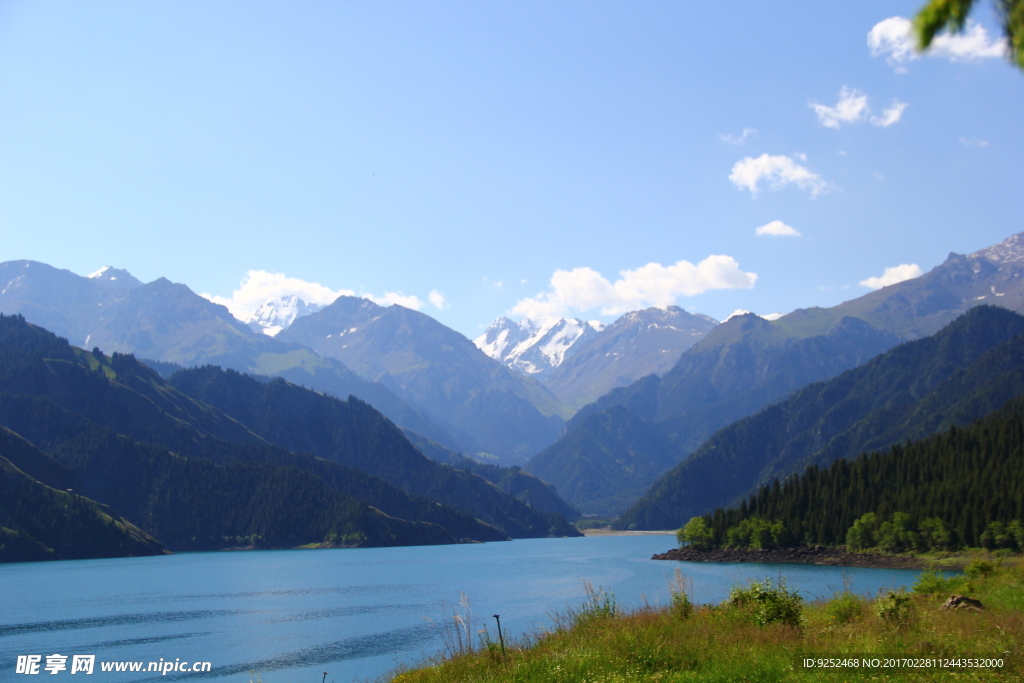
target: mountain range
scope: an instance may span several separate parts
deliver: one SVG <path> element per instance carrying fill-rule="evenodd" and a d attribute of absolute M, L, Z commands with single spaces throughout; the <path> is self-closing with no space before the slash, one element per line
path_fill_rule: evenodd
<path fill-rule="evenodd" d="M 903 344 L 829 380 L 808 385 L 786 399 L 719 430 L 691 456 L 671 469 L 634 505 L 622 514 L 618 524 L 638 528 L 671 528 L 681 526 L 691 517 L 734 504 L 775 480 L 784 480 L 812 465 L 826 466 L 839 459 L 849 459 L 913 439 L 920 439 L 955 425 L 966 425 L 1001 408 L 1008 401 L 1024 394 L 1024 317 L 1006 309 L 984 306 L 972 309 L 934 335 Z"/>
<path fill-rule="evenodd" d="M 402 340 L 421 350 L 393 345 L 372 361 L 373 349 L 364 350 L 354 371 L 340 357 L 351 357 L 345 353 L 318 353 L 309 346 L 293 341 L 305 327 L 269 336 L 234 318 L 227 309 L 192 292 L 188 287 L 161 278 L 145 285 L 121 269 L 105 268 L 88 278 L 32 261 L 14 261 L 0 264 L 0 312 L 18 314 L 86 348 L 97 348 L 184 367 L 211 364 L 255 374 L 275 376 L 342 398 L 354 395 L 374 405 L 397 423 L 457 451 L 502 462 L 521 463 L 556 438 L 569 411 L 542 386 L 513 373 L 480 352 L 466 339 L 427 316 L 394 305 L 386 309 L 361 298 L 353 300 L 387 312 L 381 323 L 401 319 L 407 334 Z M 334 325 L 339 305 L 298 317 L 299 324 L 315 319 L 311 326 Z M 412 375 L 393 365 L 395 357 L 417 358 L 422 367 Z M 434 354 L 433 342 L 457 352 Z M 436 400 L 455 391 L 451 399 Z M 416 383 L 405 382 L 416 373 Z"/>
<path fill-rule="evenodd" d="M 659 448 L 657 458 L 660 463 L 683 461 L 720 428 L 754 413 L 813 382 L 829 379 L 903 342 L 932 334 L 972 307 L 988 303 L 1020 312 L 1024 310 L 1024 234 L 1017 234 L 997 245 L 966 256 L 955 254 L 923 276 L 886 287 L 831 308 L 800 309 L 771 322 L 753 315 L 738 315 L 719 325 L 689 350 L 662 376 L 652 375 L 612 391 L 577 412 L 560 440 L 533 458 L 526 468 L 562 491 L 575 490 L 565 498 L 584 513 L 614 515 L 625 510 L 625 498 L 610 506 L 601 503 L 610 489 L 640 490 L 654 480 L 641 474 L 657 467 L 638 468 L 630 463 L 661 437 L 675 446 L 669 457 Z M 603 412 L 600 421 L 588 417 Z"/>
<path fill-rule="evenodd" d="M 536 378 L 556 396 L 574 409 L 579 409 L 616 387 L 627 385 L 650 374 L 663 374 L 677 362 L 682 353 L 706 336 L 719 323 L 710 317 L 688 313 L 675 305 L 629 312 L 607 326 L 596 321 L 586 322 L 576 319 L 550 320 L 538 326 L 527 318 L 517 323 L 507 318 L 498 318 L 474 343 L 486 354 L 513 369 Z"/>
<path fill-rule="evenodd" d="M 50 457 L 31 464 L 11 459 L 11 448 L 2 448 L 0 454 L 41 484 L 56 489 L 68 489 L 114 509 L 141 530 L 175 550 L 245 545 L 288 547 L 305 544 L 396 545 L 578 534 L 560 515 L 538 512 L 479 476 L 428 460 L 383 416 L 358 399 L 342 401 L 279 380 L 265 381 L 210 366 L 177 372 L 175 379 L 182 387 L 223 406 L 225 410 L 188 395 L 128 354 L 83 351 L 18 316 L 0 316 L 0 424 Z M 14 505 L 20 517 L 3 526 L 24 536 L 37 518 L 54 518 L 61 502 L 34 494 L 32 506 Z"/>
<path fill-rule="evenodd" d="M 366 379 L 380 383 L 450 428 L 459 442 L 455 449 L 482 457 L 495 456 L 500 463 L 521 464 L 557 437 L 571 411 L 535 380 L 512 371 L 482 353 L 471 341 L 426 315 L 397 305 L 384 307 L 362 298 L 343 296 L 317 312 L 297 319 L 275 339 L 303 345 L 325 358 L 337 359 Z"/>
<path fill-rule="evenodd" d="M 82 480 L 74 487 L 38 478 L 10 459 L 11 467 L 57 491 L 70 487 L 168 547 L 196 547 L 249 539 L 282 546 L 302 540 L 280 520 L 291 519 L 307 538 L 360 539 L 359 543 L 433 542 L 571 533 L 564 520 L 581 513 L 621 517 L 617 524 L 642 528 L 677 526 L 681 517 L 735 502 L 760 486 L 812 464 L 824 464 L 978 417 L 1018 393 L 1014 311 L 1024 313 L 1024 232 L 971 255 L 952 254 L 931 272 L 829 308 L 801 309 L 771 320 L 750 314 L 734 316 L 722 323 L 672 307 L 631 312 L 605 327 L 572 318 L 538 324 L 501 319 L 474 342 L 420 312 L 345 295 L 319 309 L 293 296 L 270 300 L 246 322 L 183 286 L 161 279 L 143 284 L 125 271 L 107 267 L 85 278 L 28 260 L 0 264 L 0 312 L 21 314 L 20 326 L 8 321 L 7 341 L 34 338 L 45 351 L 30 361 L 10 350 L 0 366 L 0 423 Z M 157 495 L 156 481 L 179 482 L 186 472 L 206 483 L 223 482 L 230 469 L 257 499 L 263 476 L 280 477 L 283 501 L 306 486 L 322 505 L 298 504 L 261 527 L 255 506 L 211 535 L 199 528 L 216 525 L 230 502 L 214 495 L 189 516 Z M 100 470 L 116 481 L 138 461 L 147 487 L 136 497 L 101 484 Z M 44 340 L 29 323 L 44 326 L 84 348 Z"/>

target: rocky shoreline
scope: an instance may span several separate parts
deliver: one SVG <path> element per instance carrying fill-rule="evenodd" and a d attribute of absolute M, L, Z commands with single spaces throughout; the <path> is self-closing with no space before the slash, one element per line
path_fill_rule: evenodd
<path fill-rule="evenodd" d="M 683 548 L 672 549 L 665 553 L 652 555 L 652 559 L 694 562 L 711 562 L 734 563 L 742 562 L 784 564 L 810 564 L 832 566 L 907 569 L 923 569 L 926 563 L 921 559 L 911 556 L 848 552 L 844 549 L 821 546 L 803 546 L 801 547 L 765 550 L 725 548 L 706 550 Z"/>

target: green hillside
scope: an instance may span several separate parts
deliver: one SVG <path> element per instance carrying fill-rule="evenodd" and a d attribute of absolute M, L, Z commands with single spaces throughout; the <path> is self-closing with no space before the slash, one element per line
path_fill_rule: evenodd
<path fill-rule="evenodd" d="M 619 525 L 641 528 L 676 528 L 692 516 L 735 503 L 764 483 L 802 470 L 807 464 L 829 462 L 935 432 L 952 424 L 963 424 L 987 414 L 1024 390 L 1024 317 L 1003 309 L 979 306 L 931 337 L 905 344 L 831 380 L 807 386 L 793 396 L 717 432 L 698 451 L 659 480 L 643 498 L 621 516 Z"/>
<path fill-rule="evenodd" d="M 0 317 L 0 423 L 24 436 L 56 459 L 27 464 L 23 457 L 16 465 L 109 505 L 172 548 L 191 549 L 237 546 L 286 547 L 322 543 L 346 545 L 400 545 L 508 539 L 506 532 L 477 518 L 489 517 L 519 536 L 544 536 L 554 533 L 577 533 L 562 517 L 540 514 L 476 476 L 443 467 L 443 481 L 432 484 L 469 513 L 424 496 L 408 493 L 392 483 L 336 461 L 293 452 L 263 438 L 216 408 L 186 396 L 129 355 L 83 351 L 14 315 Z M 269 384 L 244 378 L 257 393 L 270 385 L 331 407 L 333 454 L 357 452 L 368 461 L 386 461 L 390 470 L 411 477 L 426 461 L 388 420 L 360 401 L 341 402 L 277 380 Z M 8 540 L 30 549 L 21 533 Z"/>
<path fill-rule="evenodd" d="M 735 508 L 719 509 L 705 517 L 716 545 L 728 544 L 728 531 L 747 520 L 768 520 L 781 523 L 788 543 L 839 545 L 846 543 L 848 532 L 858 518 L 872 512 L 878 524 L 894 519 L 898 512 L 907 516 L 895 526 L 890 526 L 892 535 L 904 534 L 905 549 L 927 549 L 938 542 L 943 547 L 1001 545 L 995 534 L 985 535 L 988 530 L 1005 529 L 1015 521 L 1024 520 L 1024 398 L 1017 398 L 987 417 L 966 427 L 954 427 L 925 439 L 897 445 L 886 451 L 835 462 L 825 468 L 811 466 L 802 474 L 765 487 Z M 1020 544 L 1024 539 L 1007 539 L 1006 545 Z M 921 534 L 938 534 L 940 538 L 922 538 Z M 941 520 L 941 527 L 925 520 Z"/>
<path fill-rule="evenodd" d="M 968 255 L 950 254 L 946 261 L 922 276 L 879 289 L 833 307 L 800 309 L 771 322 L 753 315 L 735 316 L 718 326 L 679 358 L 679 362 L 661 377 L 651 376 L 610 392 L 577 413 L 558 442 L 536 457 L 536 462 L 554 459 L 568 461 L 553 468 L 545 464 L 545 471 L 576 473 L 604 452 L 621 457 L 612 441 L 596 445 L 589 439 L 574 439 L 586 416 L 621 405 L 640 419 L 639 429 L 668 438 L 676 447 L 677 463 L 693 453 L 718 430 L 783 399 L 810 383 L 828 380 L 905 341 L 916 340 L 932 334 L 973 307 L 989 304 L 1024 313 L 1024 262 L 1016 258 L 1022 236 L 1015 235 L 999 244 Z M 615 436 L 637 422 L 629 417 L 607 431 Z M 563 492 L 568 482 L 548 475 L 546 479 Z M 642 441 L 641 435 L 631 435 L 627 442 Z M 531 461 L 525 468 L 540 474 Z M 623 482 L 628 488 L 635 484 L 629 478 Z M 614 487 L 614 479 L 602 483 Z M 569 501 L 580 506 L 579 498 Z"/>
<path fill-rule="evenodd" d="M 67 475 L 57 463 L 9 430 L 0 427 L 0 562 L 158 555 L 165 552 L 160 543 L 109 508 L 74 492 L 71 488 L 53 488 L 70 482 Z M 25 469 L 44 477 L 43 482 L 29 474 Z"/>
<path fill-rule="evenodd" d="M 207 366 L 175 373 L 171 381 L 183 393 L 223 410 L 263 438 L 295 452 L 310 453 L 323 459 L 358 469 L 385 480 L 409 494 L 432 499 L 468 513 L 501 529 L 513 538 L 578 534 L 561 515 L 542 512 L 527 505 L 478 476 L 429 459 L 415 449 L 398 428 L 368 405 L 354 398 L 343 402 L 279 380 L 264 382 L 235 372 Z"/>

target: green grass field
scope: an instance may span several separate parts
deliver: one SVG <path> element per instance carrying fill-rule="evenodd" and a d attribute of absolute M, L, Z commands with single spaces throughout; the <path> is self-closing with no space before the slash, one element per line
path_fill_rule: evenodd
<path fill-rule="evenodd" d="M 494 633 L 480 633 L 472 651 L 451 637 L 459 623 L 448 624 L 447 654 L 421 668 L 397 672 L 384 679 L 396 683 L 498 683 L 771 682 L 779 681 L 826 682 L 893 680 L 904 681 L 1024 681 L 1024 562 L 1018 557 L 992 562 L 974 561 L 963 574 L 946 580 L 941 574 L 926 572 L 911 593 L 888 594 L 871 601 L 844 592 L 825 602 L 804 604 L 784 587 L 765 582 L 734 589 L 732 598 L 721 605 L 693 606 L 685 596 L 684 581 L 674 590 L 673 605 L 621 613 L 612 596 L 594 591 L 584 607 L 558 616 L 549 631 L 517 644 L 507 643 L 504 656 Z M 924 658 L 1002 657 L 1004 668 L 889 668 L 866 666 L 809 670 L 798 664 L 803 658 L 853 658 L 857 659 Z M 982 611 L 940 609 L 952 592 L 982 600 Z"/>

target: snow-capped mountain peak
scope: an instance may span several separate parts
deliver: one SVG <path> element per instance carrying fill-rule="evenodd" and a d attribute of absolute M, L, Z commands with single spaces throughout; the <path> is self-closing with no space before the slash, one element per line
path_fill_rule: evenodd
<path fill-rule="evenodd" d="M 504 363 L 507 357 L 517 345 L 529 338 L 536 331 L 536 327 L 530 320 L 526 319 L 518 323 L 506 317 L 501 317 L 493 322 L 482 335 L 474 339 L 474 344 L 490 357 Z"/>
<path fill-rule="evenodd" d="M 88 275 L 89 279 L 108 282 L 115 283 L 121 286 L 130 287 L 140 286 L 143 283 L 137 279 L 127 271 L 122 269 L 118 269 L 111 266 L 105 266 Z"/>
<path fill-rule="evenodd" d="M 253 330 L 271 336 L 275 336 L 281 331 L 291 325 L 295 319 L 315 312 L 323 308 L 321 305 L 308 303 L 295 295 L 285 295 L 266 300 L 259 308 L 243 321 Z"/>
<path fill-rule="evenodd" d="M 1017 233 L 999 243 L 977 251 L 969 255 L 969 258 L 984 258 L 990 261 L 998 264 L 1013 263 L 1024 261 L 1024 233 Z"/>
<path fill-rule="evenodd" d="M 526 319 L 516 322 L 506 318 L 499 318 L 473 343 L 488 356 L 524 373 L 534 375 L 540 374 L 559 366 L 571 354 L 573 346 L 582 340 L 595 334 L 604 327 L 598 322 L 588 322 L 576 319 L 549 319 L 539 323 Z"/>

